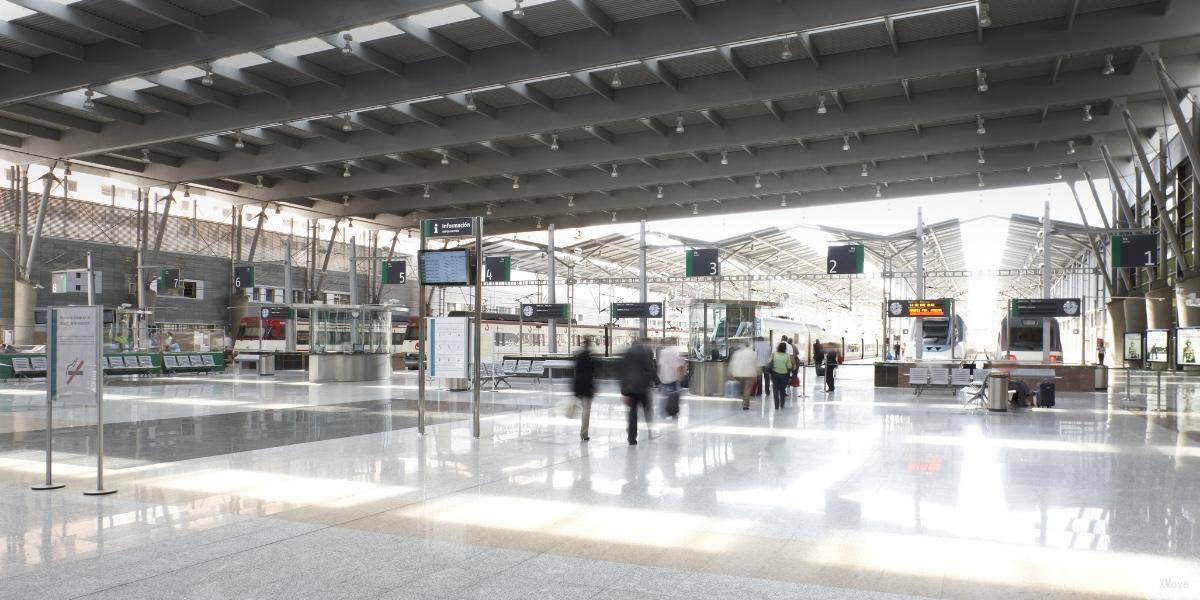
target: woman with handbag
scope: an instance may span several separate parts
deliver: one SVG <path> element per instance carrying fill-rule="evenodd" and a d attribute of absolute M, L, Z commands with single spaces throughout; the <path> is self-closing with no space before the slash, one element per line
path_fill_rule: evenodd
<path fill-rule="evenodd" d="M 788 351 L 788 344 L 781 342 L 776 346 L 776 351 L 772 354 L 770 364 L 772 380 L 772 387 L 775 409 L 783 408 L 793 365 L 793 360 Z"/>

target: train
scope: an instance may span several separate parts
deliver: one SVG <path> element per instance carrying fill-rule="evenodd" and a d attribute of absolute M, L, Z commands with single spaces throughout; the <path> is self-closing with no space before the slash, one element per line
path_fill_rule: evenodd
<path fill-rule="evenodd" d="M 1043 320 L 1039 318 L 1014 318 L 1006 316 L 1001 321 L 998 339 L 998 357 L 1003 360 L 1014 361 L 1043 362 L 1043 343 L 1044 337 Z M 1049 319 L 1050 328 L 1049 353 L 1049 362 L 1063 362 L 1063 352 L 1060 325 L 1056 319 Z"/>
<path fill-rule="evenodd" d="M 881 341 L 872 337 L 867 337 L 864 332 L 848 335 L 838 335 L 830 332 L 818 325 L 807 323 L 784 317 L 761 316 L 756 318 L 753 330 L 771 343 L 772 349 L 786 336 L 796 347 L 801 359 L 806 363 L 811 363 L 818 344 L 822 346 L 829 344 L 836 346 L 843 360 L 857 360 L 880 356 Z M 729 337 L 734 344 L 750 341 L 749 322 L 741 322 Z M 690 355 L 694 358 L 701 357 L 705 350 L 701 348 L 690 348 Z M 718 347 L 722 346 L 720 336 L 713 340 Z M 720 323 L 717 327 L 717 332 L 724 331 L 724 324 Z"/>
<path fill-rule="evenodd" d="M 921 327 L 913 327 L 910 342 L 910 348 L 915 350 L 920 344 L 922 352 L 921 360 L 961 360 L 966 358 L 965 334 L 966 330 L 965 322 L 960 315 L 953 315 L 954 328 L 950 327 L 951 317 L 921 318 Z"/>

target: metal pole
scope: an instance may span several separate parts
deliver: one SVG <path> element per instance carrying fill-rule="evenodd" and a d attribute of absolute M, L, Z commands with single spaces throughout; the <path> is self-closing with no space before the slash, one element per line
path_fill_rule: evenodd
<path fill-rule="evenodd" d="M 1179 135 L 1192 168 L 1192 173 L 1200 173 L 1200 153 L 1195 136 L 1193 136 L 1188 123 L 1180 107 L 1180 99 L 1178 92 L 1166 71 L 1163 61 L 1160 56 L 1154 56 L 1151 61 L 1158 75 L 1159 85 L 1174 122 L 1177 127 Z"/>
<path fill-rule="evenodd" d="M 105 489 L 103 480 L 104 470 L 104 422 L 103 413 L 104 379 L 102 365 L 97 365 L 96 387 L 97 391 L 97 482 L 95 490 L 84 491 L 83 494 L 91 496 L 106 495 L 116 493 L 117 489 Z M 96 324 L 96 356 L 101 358 L 103 347 L 103 325 L 102 310 L 101 315 Z"/>
<path fill-rule="evenodd" d="M 556 267 L 555 244 L 554 234 L 556 226 L 552 223 L 547 226 L 548 239 L 547 244 L 547 302 L 553 305 L 556 301 Z M 550 317 L 547 321 L 548 349 L 548 354 L 557 354 L 556 319 Z"/>
<path fill-rule="evenodd" d="M 46 412 L 46 445 L 45 474 L 44 483 L 31 486 L 33 490 L 48 490 L 64 488 L 66 484 L 57 484 L 52 481 L 53 415 L 53 406 L 57 393 L 54 374 L 57 372 L 56 355 L 56 334 L 57 326 L 56 309 L 49 308 L 47 324 L 48 328 L 47 349 L 48 368 L 47 375 Z"/>
<path fill-rule="evenodd" d="M 292 233 L 284 238 L 283 247 L 283 271 L 284 293 L 284 303 L 289 304 L 294 302 L 293 298 L 292 265 Z"/>
<path fill-rule="evenodd" d="M 357 306 L 359 303 L 359 298 L 357 282 L 357 259 L 356 236 L 350 236 L 348 241 L 349 283 L 350 304 Z"/>
<path fill-rule="evenodd" d="M 639 302 L 644 303 L 648 301 L 647 260 L 646 227 L 646 222 L 644 218 L 640 222 L 639 261 Z M 641 318 L 639 328 L 639 338 L 648 338 L 648 322 L 646 318 Z"/>
<path fill-rule="evenodd" d="M 90 307 L 95 305 L 94 280 L 93 260 L 92 254 L 89 250 L 86 255 L 87 286 L 86 290 L 87 294 L 87 303 Z"/>
<path fill-rule="evenodd" d="M 13 166 L 16 173 L 14 183 L 18 187 L 17 198 L 17 211 L 18 229 L 16 239 L 16 266 L 18 270 L 24 267 L 27 247 L 28 221 L 28 190 L 27 167 Z M 28 278 L 24 273 L 18 273 L 17 278 Z"/>
<path fill-rule="evenodd" d="M 1159 228 L 1164 234 L 1182 268 L 1186 270 L 1187 264 L 1186 254 L 1183 249 L 1181 240 L 1173 222 L 1170 218 L 1163 192 L 1147 158 L 1134 122 L 1128 109 L 1123 109 L 1122 114 L 1130 141 L 1134 148 L 1139 163 L 1149 184 L 1150 192 L 1157 208 L 1159 219 Z M 1167 261 L 1163 260 L 1161 264 L 1165 265 Z"/>
<path fill-rule="evenodd" d="M 917 283 L 916 294 L 918 300 L 923 300 L 925 296 L 925 276 L 923 231 L 924 233 L 922 210 L 918 207 L 917 214 L 916 241 L 916 279 Z M 923 357 L 923 321 L 915 318 L 912 326 L 914 334 L 913 338 L 914 342 L 915 360 L 920 361 Z"/>
<path fill-rule="evenodd" d="M 474 374 L 472 420 L 472 433 L 476 439 L 480 438 L 481 432 L 481 353 L 482 331 L 481 325 L 483 314 L 483 287 L 484 261 L 482 241 L 483 217 L 476 217 L 475 221 L 476 273 L 474 307 L 475 317 L 473 327 L 473 366 Z"/>
<path fill-rule="evenodd" d="M 418 434 L 425 435 L 426 369 L 425 359 L 427 338 L 425 295 L 425 286 L 421 284 L 419 277 L 418 296 L 418 351 L 417 355 L 418 369 L 418 401 L 417 405 L 418 417 Z M 425 222 L 419 222 L 420 232 L 418 251 L 424 251 L 426 242 Z"/>
<path fill-rule="evenodd" d="M 32 281 L 31 275 L 36 256 L 37 249 L 41 236 L 46 215 L 48 211 L 48 200 L 51 193 L 54 180 L 53 172 L 52 170 L 44 176 L 44 183 L 43 192 L 40 199 L 38 212 L 35 220 L 33 233 L 29 243 L 24 272 L 26 281 Z"/>
<path fill-rule="evenodd" d="M 1046 200 L 1044 208 L 1042 235 L 1043 255 L 1042 294 L 1044 299 L 1050 298 L 1053 273 L 1052 256 L 1050 203 Z M 1042 325 L 1043 340 L 1042 345 L 1042 363 L 1048 363 L 1050 358 L 1050 348 L 1051 322 L 1050 318 L 1042 318 Z"/>

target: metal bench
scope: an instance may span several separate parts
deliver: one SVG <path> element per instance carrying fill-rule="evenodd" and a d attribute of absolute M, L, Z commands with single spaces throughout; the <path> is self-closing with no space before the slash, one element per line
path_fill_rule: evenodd
<path fill-rule="evenodd" d="M 955 368 L 925 367 L 915 367 L 910 369 L 908 382 L 910 386 L 914 388 L 914 395 L 919 396 L 926 388 L 942 388 L 954 391 L 971 385 L 972 381 L 971 369 Z"/>
<path fill-rule="evenodd" d="M 495 363 L 484 362 L 480 364 L 480 374 L 481 384 L 485 384 L 491 382 L 493 390 L 498 389 L 498 385 L 502 383 L 511 388 L 511 383 L 507 381 L 508 374 L 504 372 L 502 366 Z"/>
<path fill-rule="evenodd" d="M 987 407 L 987 383 L 992 370 L 978 369 L 973 374 L 968 371 L 970 375 L 970 379 L 966 385 L 961 389 L 969 394 L 963 401 L 963 406 L 966 407 L 976 404 L 981 408 Z"/>
<path fill-rule="evenodd" d="M 14 375 L 19 378 L 45 377 L 48 366 L 44 357 L 12 357 L 12 367 Z"/>

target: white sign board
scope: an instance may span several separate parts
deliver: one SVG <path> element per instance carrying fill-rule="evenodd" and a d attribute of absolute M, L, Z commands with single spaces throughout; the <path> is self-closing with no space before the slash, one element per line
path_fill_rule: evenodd
<path fill-rule="evenodd" d="M 429 376 L 443 378 L 468 378 L 470 342 L 470 319 L 465 317 L 441 317 L 439 318 L 427 318 L 427 339 Z"/>
<path fill-rule="evenodd" d="M 54 374 L 55 401 L 72 401 L 86 403 L 95 403 L 99 400 L 100 384 L 98 377 L 102 355 L 101 350 L 102 308 L 98 306 L 78 306 L 74 307 L 61 307 L 53 309 L 53 334 L 50 344 Z"/>

